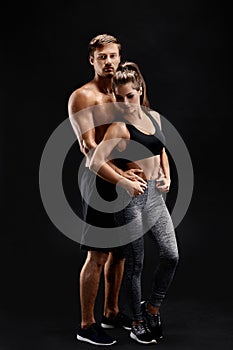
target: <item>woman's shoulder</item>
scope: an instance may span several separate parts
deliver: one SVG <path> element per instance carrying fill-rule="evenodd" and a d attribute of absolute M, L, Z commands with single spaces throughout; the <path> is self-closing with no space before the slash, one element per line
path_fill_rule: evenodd
<path fill-rule="evenodd" d="M 154 110 L 150 110 L 149 112 L 150 114 L 155 120 L 159 125 L 161 129 L 161 114 L 158 112 Z"/>

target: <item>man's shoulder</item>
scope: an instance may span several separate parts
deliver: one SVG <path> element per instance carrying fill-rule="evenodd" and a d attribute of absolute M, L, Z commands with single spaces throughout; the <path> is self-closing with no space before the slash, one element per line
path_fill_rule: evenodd
<path fill-rule="evenodd" d="M 96 95 L 96 88 L 94 84 L 90 82 L 87 83 L 76 89 L 71 93 L 70 98 L 70 99 L 81 98 L 88 98 L 92 97 Z"/>
<path fill-rule="evenodd" d="M 91 106 L 96 104 L 96 89 L 94 85 L 90 82 L 89 82 L 78 88 L 72 92 L 69 98 L 68 104 L 69 108 L 72 112 L 76 112 L 82 109 L 87 108 Z"/>

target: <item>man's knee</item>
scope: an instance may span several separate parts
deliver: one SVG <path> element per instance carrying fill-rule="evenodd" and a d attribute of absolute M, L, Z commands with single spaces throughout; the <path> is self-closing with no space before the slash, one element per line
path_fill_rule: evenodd
<path fill-rule="evenodd" d="M 109 257 L 109 261 L 112 262 L 110 263 L 115 265 L 122 264 L 123 264 L 125 260 L 125 256 L 121 250 L 117 250 L 110 252 Z"/>
<path fill-rule="evenodd" d="M 88 254 L 87 259 L 93 264 L 94 264 L 99 267 L 103 267 L 105 264 L 109 256 L 109 253 L 102 252 L 96 251 L 88 251 Z"/>

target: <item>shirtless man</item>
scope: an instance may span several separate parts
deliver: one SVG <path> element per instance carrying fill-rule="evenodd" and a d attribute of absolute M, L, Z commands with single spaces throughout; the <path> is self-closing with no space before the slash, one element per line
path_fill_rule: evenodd
<path fill-rule="evenodd" d="M 83 173 L 81 181 L 81 190 L 90 192 L 84 198 L 90 197 L 94 185 L 95 187 L 95 174 L 89 168 L 91 156 L 98 143 L 102 140 L 105 133 L 108 127 L 114 120 L 114 113 L 112 113 L 112 102 L 115 102 L 115 98 L 112 88 L 112 79 L 120 62 L 121 45 L 117 39 L 111 35 L 102 34 L 93 38 L 89 44 L 89 62 L 93 66 L 95 75 L 92 80 L 74 91 L 71 95 L 68 102 L 68 110 L 70 121 L 78 140 L 81 152 L 86 156 L 86 166 Z M 111 249 L 95 247 L 81 244 L 81 249 L 87 250 L 87 257 L 80 274 L 80 293 L 81 315 L 81 323 L 78 330 L 77 339 L 81 341 L 88 342 L 95 345 L 112 345 L 117 341 L 106 333 L 103 328 L 107 328 L 122 327 L 126 329 L 131 329 L 131 321 L 126 315 L 119 311 L 118 300 L 121 283 L 123 275 L 125 259 L 121 248 L 115 248 Z M 102 319 L 101 326 L 96 322 L 94 314 L 95 303 L 98 291 L 101 274 L 104 268 L 105 293 L 104 312 Z M 125 173 L 110 162 L 110 165 L 122 175 L 126 177 L 134 180 L 141 184 L 143 180 L 136 173 L 141 171 L 138 169 L 132 169 Z M 84 220 L 92 222 L 92 214 L 90 206 L 83 200 L 83 212 Z M 109 185 L 106 181 L 102 180 L 101 187 L 103 190 Z M 98 219 L 101 223 L 101 212 L 98 212 Z"/>

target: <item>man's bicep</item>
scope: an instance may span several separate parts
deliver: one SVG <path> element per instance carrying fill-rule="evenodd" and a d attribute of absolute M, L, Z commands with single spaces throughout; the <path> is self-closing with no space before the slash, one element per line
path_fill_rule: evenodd
<path fill-rule="evenodd" d="M 69 113 L 69 117 L 71 121 L 72 125 L 74 125 L 74 127 L 79 129 L 80 133 L 83 134 L 94 128 L 93 114 L 90 108 L 85 110 L 82 110 L 75 113 Z"/>
<path fill-rule="evenodd" d="M 70 120 L 72 125 L 76 130 L 81 135 L 88 132 L 90 129 L 94 128 L 93 109 L 94 108 L 89 106 L 93 106 L 94 102 L 93 97 L 84 90 L 83 89 L 79 89 L 73 93 L 70 97 L 68 103 L 68 112 Z"/>
<path fill-rule="evenodd" d="M 78 112 L 74 114 L 70 114 L 70 120 L 74 130 L 76 134 L 80 141 L 84 141 L 87 148 L 93 148 L 95 143 L 95 128 L 93 119 L 93 115 L 91 110 L 86 109 Z"/>

